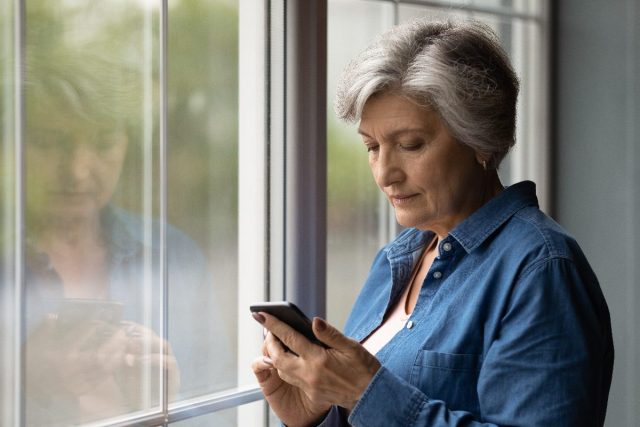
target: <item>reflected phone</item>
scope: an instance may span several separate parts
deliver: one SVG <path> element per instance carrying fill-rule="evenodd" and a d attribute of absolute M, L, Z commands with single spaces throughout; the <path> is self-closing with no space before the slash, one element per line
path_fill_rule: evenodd
<path fill-rule="evenodd" d="M 265 312 L 272 315 L 287 324 L 307 338 L 311 342 L 324 348 L 330 348 L 318 340 L 315 336 L 312 330 L 312 321 L 293 303 L 286 301 L 277 301 L 275 302 L 261 302 L 250 305 L 251 312 Z"/>
<path fill-rule="evenodd" d="M 117 301 L 89 299 L 61 299 L 58 304 L 58 310 L 56 314 L 56 333 L 59 339 L 74 339 L 82 337 L 82 349 L 89 349 L 98 348 L 114 335 L 117 329 L 121 327 L 123 304 Z M 93 329 L 90 335 L 85 334 Z"/>
<path fill-rule="evenodd" d="M 118 325 L 122 319 L 123 303 L 116 301 L 106 300 L 70 298 L 60 300 L 59 305 L 59 309 L 57 315 L 59 324 L 63 326 L 72 326 L 83 322 L 100 321 L 112 325 Z"/>

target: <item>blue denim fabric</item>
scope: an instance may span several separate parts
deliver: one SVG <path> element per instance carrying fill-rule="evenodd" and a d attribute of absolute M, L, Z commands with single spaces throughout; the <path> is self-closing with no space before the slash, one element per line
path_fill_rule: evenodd
<path fill-rule="evenodd" d="M 576 242 L 557 224 L 539 210 L 533 182 L 523 182 L 509 187 L 457 226 L 439 245 L 439 253 L 425 279 L 409 323 L 376 354 L 382 366 L 351 413 L 334 407 L 321 426 L 391 426 L 601 426 L 604 422 L 613 365 L 613 347 L 608 309 L 596 277 Z M 386 313 L 400 296 L 422 251 L 433 234 L 408 228 L 379 252 L 346 324 L 345 334 L 361 341 L 380 325 Z"/>

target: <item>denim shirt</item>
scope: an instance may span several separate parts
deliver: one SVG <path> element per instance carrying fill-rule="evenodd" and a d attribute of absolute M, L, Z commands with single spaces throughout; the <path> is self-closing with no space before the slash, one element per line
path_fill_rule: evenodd
<path fill-rule="evenodd" d="M 349 415 L 343 408 L 333 407 L 321 426 L 505 426 L 601 426 L 604 422 L 613 365 L 613 348 L 609 312 L 596 277 L 575 240 L 555 222 L 539 211 L 533 182 L 522 182 L 509 187 L 454 228 L 438 245 L 439 255 L 434 261 L 424 281 L 414 310 L 406 324 L 376 355 L 382 365 Z M 431 232 L 408 228 L 379 252 L 347 322 L 345 333 L 360 342 L 378 327 L 401 295 L 425 246 L 434 237 Z"/>

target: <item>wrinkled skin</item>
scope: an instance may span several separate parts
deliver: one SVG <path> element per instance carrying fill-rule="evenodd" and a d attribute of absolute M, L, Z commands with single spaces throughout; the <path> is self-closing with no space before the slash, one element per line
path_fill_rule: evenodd
<path fill-rule="evenodd" d="M 331 348 L 326 349 L 311 343 L 306 338 L 278 319 L 266 313 L 258 313 L 264 320 L 263 326 L 269 331 L 262 346 L 262 356 L 254 360 L 252 367 L 268 403 L 281 420 L 288 426 L 292 427 L 312 425 L 323 417 L 333 404 L 352 410 L 380 366 L 378 360 L 356 341 L 343 335 L 335 328 L 319 318 L 313 319 L 313 332 L 319 340 Z M 292 351 L 286 351 L 283 343 Z"/>

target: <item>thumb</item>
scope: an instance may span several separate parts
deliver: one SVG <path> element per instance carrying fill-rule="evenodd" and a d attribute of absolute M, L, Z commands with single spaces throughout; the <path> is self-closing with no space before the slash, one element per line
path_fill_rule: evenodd
<path fill-rule="evenodd" d="M 351 345 L 351 340 L 340 332 L 338 329 L 329 324 L 323 319 L 319 317 L 314 317 L 312 325 L 313 331 L 317 339 L 319 340 L 331 348 L 339 349 L 347 347 Z"/>

